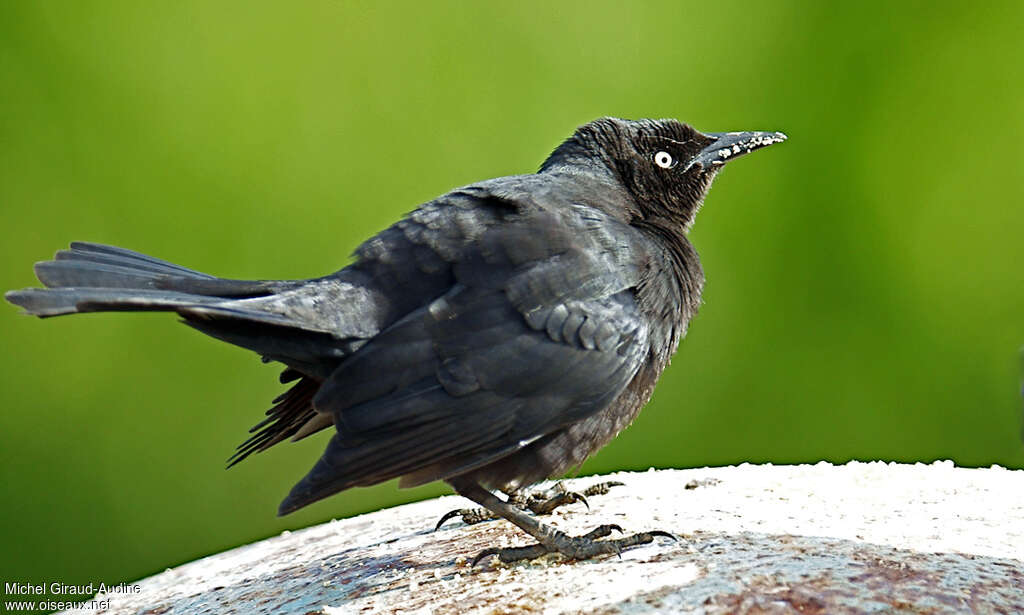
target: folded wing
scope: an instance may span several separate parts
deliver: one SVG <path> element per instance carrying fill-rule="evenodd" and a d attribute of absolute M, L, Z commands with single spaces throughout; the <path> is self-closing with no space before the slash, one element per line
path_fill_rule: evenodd
<path fill-rule="evenodd" d="M 318 411 L 332 414 L 337 431 L 319 462 L 280 506 L 282 515 L 344 489 L 404 476 L 403 487 L 457 475 L 493 462 L 553 432 L 599 411 L 623 390 L 644 360 L 648 347 L 648 329 L 638 311 L 634 293 L 642 263 L 629 236 L 633 229 L 612 220 L 583 219 L 575 209 L 526 211 L 519 219 L 489 229 L 461 253 L 454 267 L 455 283 L 446 293 L 392 325 L 352 355 L 325 382 L 312 401 Z"/>

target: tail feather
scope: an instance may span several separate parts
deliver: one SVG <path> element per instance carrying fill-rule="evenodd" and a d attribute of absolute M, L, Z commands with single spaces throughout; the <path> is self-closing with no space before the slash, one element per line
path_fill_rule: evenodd
<path fill-rule="evenodd" d="M 125 290 L 114 288 L 71 288 L 27 289 L 6 292 L 4 296 L 6 300 L 25 309 L 28 314 L 43 317 L 49 317 L 77 313 L 104 311 L 172 311 L 180 308 L 197 306 L 202 303 L 216 303 L 223 300 L 215 297 L 205 297 L 171 291 L 149 290 Z"/>
<path fill-rule="evenodd" d="M 208 335 L 257 352 L 267 360 L 277 360 L 288 366 L 281 381 L 300 380 L 283 396 L 276 401 L 267 420 L 254 428 L 254 434 L 229 461 L 232 465 L 287 438 L 299 439 L 333 425 L 333 417 L 316 413 L 311 401 L 320 384 L 341 360 L 378 332 L 379 307 L 374 296 L 353 280 L 323 280 L 259 281 L 222 279 L 123 248 L 76 241 L 68 249 L 59 251 L 53 260 L 37 263 L 34 272 L 46 288 L 32 288 L 7 292 L 5 298 L 34 316 L 49 317 L 77 313 L 108 311 L 166 311 L 180 314 L 184 323 Z"/>
<path fill-rule="evenodd" d="M 296 282 L 233 280 L 219 278 L 159 259 L 123 248 L 83 242 L 73 242 L 70 249 L 57 252 L 54 260 L 36 263 L 35 270 L 37 277 L 47 288 L 66 288 L 71 287 L 167 290 L 206 296 L 232 298 L 265 296 Z"/>
<path fill-rule="evenodd" d="M 192 326 L 208 334 L 287 363 L 291 352 L 295 352 L 297 363 L 304 367 L 323 359 L 336 360 L 346 353 L 347 347 L 338 344 L 331 328 L 312 315 L 291 309 L 296 302 L 288 291 L 300 288 L 307 281 L 255 281 L 222 279 L 123 248 L 75 241 L 68 250 L 59 251 L 54 260 L 37 263 L 35 271 L 46 287 L 12 291 L 5 294 L 6 300 L 24 308 L 28 314 L 43 317 L 98 311 L 168 311 L 178 313 Z"/>
<path fill-rule="evenodd" d="M 63 268 L 75 268 L 80 271 L 86 270 L 85 263 L 96 265 L 108 265 L 121 268 L 120 271 L 126 272 L 131 271 L 137 278 L 147 273 L 150 280 L 159 276 L 169 276 L 211 280 L 215 277 L 160 259 L 122 248 L 86 242 L 71 242 L 70 249 L 57 252 L 55 260 L 37 264 L 36 271 L 39 272 L 40 267 L 50 270 L 59 270 Z M 100 284 L 85 284 L 79 283 L 74 285 L 100 286 Z M 55 284 L 59 286 L 66 286 L 71 284 Z M 48 286 L 52 286 L 44 280 L 40 278 Z"/>
<path fill-rule="evenodd" d="M 12 291 L 5 294 L 7 300 L 26 309 L 29 314 L 45 317 L 82 312 L 109 311 L 179 311 L 185 308 L 198 308 L 219 304 L 227 304 L 234 299 L 264 297 L 299 285 L 303 281 L 255 281 L 222 279 L 124 248 L 84 242 L 72 242 L 70 249 L 58 251 L 53 260 L 35 264 L 36 275 L 47 288 Z M 267 324 L 288 326 L 287 319 L 253 310 L 224 307 L 218 316 L 248 319 L 255 315 Z"/>
<path fill-rule="evenodd" d="M 155 281 L 160 277 L 149 271 L 93 261 L 63 260 L 55 260 L 37 263 L 34 268 L 37 277 L 47 288 L 82 287 L 147 289 L 156 288 Z"/>

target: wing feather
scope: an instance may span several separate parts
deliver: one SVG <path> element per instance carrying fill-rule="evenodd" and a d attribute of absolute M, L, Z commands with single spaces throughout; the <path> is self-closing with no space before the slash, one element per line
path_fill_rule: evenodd
<path fill-rule="evenodd" d="M 592 210 L 582 219 L 578 208 L 521 210 L 514 219 L 488 227 L 472 227 L 476 235 L 457 250 L 447 241 L 435 252 L 453 261 L 454 283 L 443 294 L 414 310 L 357 350 L 327 378 L 312 401 L 318 412 L 333 414 L 337 432 L 322 458 L 282 504 L 282 514 L 349 487 L 405 476 L 402 485 L 419 484 L 485 465 L 601 410 L 624 389 L 644 360 L 648 347 L 648 330 L 634 297 L 645 257 L 628 247 L 637 245 L 632 228 Z M 432 212 L 414 238 L 430 246 L 430 231 L 444 239 L 444 213 Z"/>

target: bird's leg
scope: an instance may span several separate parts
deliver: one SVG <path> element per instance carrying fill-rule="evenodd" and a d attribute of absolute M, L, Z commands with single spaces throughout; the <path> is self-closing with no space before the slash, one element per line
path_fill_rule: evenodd
<path fill-rule="evenodd" d="M 510 502 L 521 509 L 530 511 L 538 515 L 549 514 L 561 506 L 576 502 L 582 502 L 589 510 L 589 504 L 586 499 L 587 496 L 602 495 L 606 494 L 612 486 L 623 486 L 624 482 L 612 481 L 603 482 L 591 486 L 581 492 L 573 492 L 568 490 L 560 480 L 548 489 L 528 492 L 518 492 L 507 494 Z M 441 518 L 435 527 L 435 531 L 441 527 L 447 520 L 460 516 L 465 524 L 471 525 L 489 520 L 500 518 L 497 514 L 485 508 L 465 508 L 450 511 Z"/>
<path fill-rule="evenodd" d="M 580 536 L 571 536 L 551 526 L 543 524 L 512 504 L 504 501 L 474 482 L 453 480 L 452 484 L 460 495 L 464 496 L 512 523 L 538 540 L 538 544 L 521 547 L 499 548 L 489 548 L 482 551 L 473 559 L 472 566 L 491 555 L 506 563 L 537 558 L 548 553 L 557 552 L 569 559 L 581 560 L 604 554 L 618 554 L 629 547 L 652 542 L 655 536 L 662 536 L 676 540 L 672 534 L 658 530 L 639 533 L 615 539 L 602 540 L 614 531 L 622 532 L 618 525 L 602 525 L 588 533 Z"/>

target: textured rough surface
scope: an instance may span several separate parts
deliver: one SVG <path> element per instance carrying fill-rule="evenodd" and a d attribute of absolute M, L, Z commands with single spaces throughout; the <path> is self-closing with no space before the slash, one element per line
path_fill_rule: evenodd
<path fill-rule="evenodd" d="M 466 560 L 485 547 L 529 542 L 519 531 L 501 520 L 469 526 L 454 522 L 433 533 L 431 529 L 444 512 L 467 505 L 461 498 L 447 497 L 390 509 L 290 533 L 200 560 L 141 581 L 141 594 L 111 597 L 110 614 L 404 613 L 409 614 L 604 613 L 1024 613 L 1024 471 L 956 468 L 948 461 L 926 465 L 852 463 L 842 466 L 754 466 L 656 471 L 574 479 L 568 486 L 577 490 L 608 478 L 626 483 L 590 500 L 591 512 L 577 503 L 547 519 L 572 533 L 582 533 L 602 523 L 620 524 L 627 532 L 664 528 L 681 538 L 625 551 L 622 556 L 572 563 L 551 560 L 509 567 L 468 567 Z"/>

